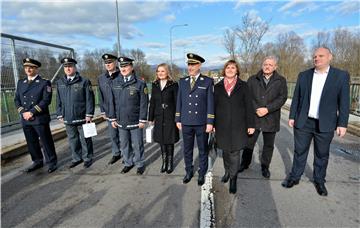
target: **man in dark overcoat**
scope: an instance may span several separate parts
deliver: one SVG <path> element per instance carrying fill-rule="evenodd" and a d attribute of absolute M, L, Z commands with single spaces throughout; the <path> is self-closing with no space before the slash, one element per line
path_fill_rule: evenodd
<path fill-rule="evenodd" d="M 273 56 L 269 56 L 264 59 L 261 70 L 257 74 L 250 77 L 247 82 L 252 99 L 253 107 L 254 108 L 253 112 L 255 120 L 255 127 L 256 129 L 254 134 L 249 136 L 248 146 L 243 151 L 241 164 L 239 170 L 241 172 L 248 168 L 251 162 L 254 148 L 259 135 L 261 132 L 263 137 L 263 146 L 260 158 L 262 176 L 266 178 L 270 178 L 270 173 L 269 168 L 273 154 L 276 132 L 280 131 L 280 122 L 281 108 L 285 103 L 287 99 L 287 88 L 286 79 L 277 72 L 277 59 Z"/>
<path fill-rule="evenodd" d="M 33 162 L 32 165 L 25 169 L 26 172 L 31 172 L 42 167 L 43 167 L 43 155 L 39 141 L 39 137 L 43 148 L 46 163 L 48 164 L 48 172 L 51 173 L 57 169 L 57 157 L 53 140 L 49 124 L 50 120 L 49 107 L 52 97 L 52 89 L 50 81 L 42 78 L 38 73 L 38 68 L 41 67 L 41 63 L 35 59 L 27 58 L 23 60 L 24 69 L 27 76 L 24 80 L 18 80 L 15 98 L 15 105 L 21 117 L 21 121 L 27 144 L 27 146 Z"/>

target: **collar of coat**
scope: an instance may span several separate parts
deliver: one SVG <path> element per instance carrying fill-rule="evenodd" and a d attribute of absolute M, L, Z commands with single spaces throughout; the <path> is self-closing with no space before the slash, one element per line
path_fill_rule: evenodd
<path fill-rule="evenodd" d="M 280 79 L 280 76 L 276 70 L 272 73 L 274 74 L 270 77 L 270 80 L 275 80 Z M 263 78 L 263 71 L 261 70 L 255 75 L 258 80 L 262 80 Z"/>
<path fill-rule="evenodd" d="M 73 84 L 79 81 L 80 79 L 80 75 L 78 71 L 77 73 L 76 71 L 75 76 L 71 82 L 68 82 L 66 74 L 62 79 L 64 82 L 65 83 L 69 84 Z"/>
<path fill-rule="evenodd" d="M 166 88 L 174 84 L 176 82 L 172 81 L 174 80 L 168 79 L 164 88 Z M 155 85 L 155 86 L 160 88 L 160 80 L 157 79 L 157 80 L 152 83 Z"/>

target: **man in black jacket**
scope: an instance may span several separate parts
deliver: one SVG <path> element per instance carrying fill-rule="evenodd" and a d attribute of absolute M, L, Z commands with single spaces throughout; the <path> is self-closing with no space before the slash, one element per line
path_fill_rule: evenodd
<path fill-rule="evenodd" d="M 57 82 L 57 118 L 65 124 L 69 142 L 72 153 L 72 162 L 68 168 L 72 168 L 78 165 L 84 161 L 84 167 L 87 168 L 92 165 L 93 149 L 92 138 L 84 138 L 84 133 L 82 128 L 82 124 L 91 122 L 94 112 L 94 95 L 90 80 L 83 77 L 76 71 L 77 60 L 70 58 L 63 58 L 61 61 L 64 67 L 65 76 L 61 77 Z"/>
<path fill-rule="evenodd" d="M 241 172 L 248 168 L 251 162 L 254 147 L 260 132 L 262 132 L 263 138 L 263 150 L 260 159 L 263 178 L 270 178 L 270 173 L 269 168 L 273 153 L 275 136 L 280 129 L 280 118 L 281 108 L 287 100 L 287 88 L 286 79 L 276 71 L 277 65 L 277 59 L 273 56 L 267 56 L 263 62 L 262 69 L 255 75 L 249 78 L 247 82 L 249 89 L 252 94 L 255 119 L 255 127 L 256 129 L 254 134 L 249 136 L 248 146 L 243 151 L 241 164 L 239 170 Z"/>

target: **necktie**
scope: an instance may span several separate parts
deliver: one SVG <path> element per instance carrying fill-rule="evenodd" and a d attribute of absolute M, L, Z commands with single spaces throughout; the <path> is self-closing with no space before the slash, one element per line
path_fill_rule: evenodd
<path fill-rule="evenodd" d="M 191 88 L 192 90 L 195 84 L 195 77 L 191 77 Z"/>
<path fill-rule="evenodd" d="M 33 81 L 34 80 L 28 80 L 28 84 L 31 84 Z"/>
<path fill-rule="evenodd" d="M 71 82 L 72 81 L 71 78 L 68 78 L 68 82 Z"/>

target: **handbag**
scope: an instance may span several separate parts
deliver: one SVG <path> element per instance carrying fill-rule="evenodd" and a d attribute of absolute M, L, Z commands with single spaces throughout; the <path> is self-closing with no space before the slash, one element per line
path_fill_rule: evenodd
<path fill-rule="evenodd" d="M 146 143 L 152 143 L 153 141 L 153 130 L 154 126 L 152 125 L 151 125 L 147 127 L 145 131 L 146 139 Z"/>

